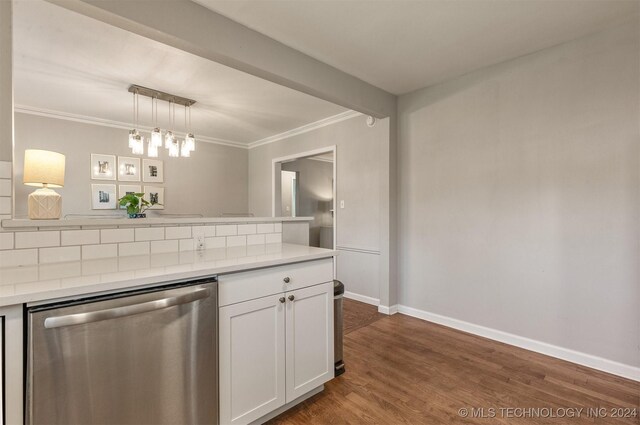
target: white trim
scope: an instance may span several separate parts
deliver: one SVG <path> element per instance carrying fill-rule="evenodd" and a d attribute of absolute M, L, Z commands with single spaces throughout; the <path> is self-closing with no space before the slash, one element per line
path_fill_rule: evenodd
<path fill-rule="evenodd" d="M 339 114 L 322 119 L 293 129 L 249 143 L 247 148 L 251 149 L 278 141 L 318 129 L 330 125 L 355 117 L 363 115 L 362 113 L 355 111 L 349 110 Z"/>
<path fill-rule="evenodd" d="M 379 305 L 378 308 L 378 312 L 384 314 L 389 315 L 393 315 L 399 312 L 398 307 L 400 307 L 396 304 L 397 305 L 387 306 Z"/>
<path fill-rule="evenodd" d="M 271 187 L 272 191 L 271 197 L 272 201 L 272 216 L 276 218 L 276 180 L 280 181 L 279 176 L 276 179 L 276 164 L 284 162 L 289 162 L 294 160 L 327 153 L 333 153 L 333 197 L 334 203 L 333 226 L 333 249 L 336 250 L 337 232 L 337 225 L 338 227 L 337 214 L 335 208 L 337 200 L 337 145 L 332 145 L 304 152 L 289 155 L 282 157 L 272 159 L 271 175 L 272 179 Z M 334 260 L 334 279 L 337 279 L 337 261 Z"/>
<path fill-rule="evenodd" d="M 310 157 L 312 158 L 307 158 L 310 160 L 323 162 L 328 163 L 333 163 L 333 159 L 330 159 L 318 157 Z"/>
<path fill-rule="evenodd" d="M 402 305 L 398 305 L 398 312 L 427 321 L 511 345 L 557 358 L 630 379 L 636 381 L 640 381 L 640 368 L 569 349 L 486 327 L 456 319 Z"/>
<path fill-rule="evenodd" d="M 34 107 L 22 105 L 14 105 L 14 112 L 56 119 L 113 128 L 131 130 L 131 123 L 122 122 L 81 115 Z M 239 148 L 248 149 L 247 143 L 240 142 L 204 136 L 197 136 L 197 141 Z M 143 126 L 139 126 L 140 130 L 151 132 L 154 127 Z M 184 133 L 174 132 L 179 136 L 184 136 Z"/>
<path fill-rule="evenodd" d="M 361 248 L 353 247 L 340 246 L 336 246 L 335 249 L 340 251 L 344 251 L 360 253 L 374 255 L 381 255 L 380 251 L 378 250 L 374 250 Z"/>
<path fill-rule="evenodd" d="M 380 300 L 375 298 L 355 293 L 347 291 L 344 292 L 344 297 L 353 300 L 357 301 L 376 306 L 379 306 Z"/>

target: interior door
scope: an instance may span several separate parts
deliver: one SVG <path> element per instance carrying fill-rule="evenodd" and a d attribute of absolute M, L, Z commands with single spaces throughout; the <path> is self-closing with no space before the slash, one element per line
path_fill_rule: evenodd
<path fill-rule="evenodd" d="M 247 424 L 285 404 L 285 307 L 283 294 L 280 294 L 221 307 L 219 312 L 220 340 L 220 424 Z"/>
<path fill-rule="evenodd" d="M 333 282 L 325 283 L 287 293 L 286 325 L 287 385 L 287 403 L 292 401 L 328 381 L 334 377 L 333 317 Z"/>

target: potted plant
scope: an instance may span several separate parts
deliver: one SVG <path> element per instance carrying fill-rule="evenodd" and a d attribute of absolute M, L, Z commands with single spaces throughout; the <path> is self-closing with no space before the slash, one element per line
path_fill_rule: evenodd
<path fill-rule="evenodd" d="M 144 199 L 143 200 L 144 193 L 127 193 L 126 195 L 119 199 L 119 205 L 126 208 L 129 218 L 146 218 L 146 214 L 145 211 L 154 205 L 162 205 L 156 202 L 150 202 Z"/>

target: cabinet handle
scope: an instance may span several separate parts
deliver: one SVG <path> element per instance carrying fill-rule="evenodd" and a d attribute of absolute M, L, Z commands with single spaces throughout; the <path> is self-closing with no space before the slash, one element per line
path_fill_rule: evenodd
<path fill-rule="evenodd" d="M 288 277 L 286 277 L 282 280 L 286 283 L 289 283 L 290 282 L 290 278 Z"/>
<path fill-rule="evenodd" d="M 295 298 L 294 295 L 289 295 L 288 298 L 290 301 L 294 301 Z"/>
<path fill-rule="evenodd" d="M 280 303 L 285 303 L 285 297 L 280 297 L 279 299 Z"/>

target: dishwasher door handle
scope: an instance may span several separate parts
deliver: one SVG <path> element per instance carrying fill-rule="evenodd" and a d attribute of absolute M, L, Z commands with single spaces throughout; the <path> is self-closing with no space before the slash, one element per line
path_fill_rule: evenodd
<path fill-rule="evenodd" d="M 167 298 L 126 306 L 97 311 L 45 318 L 44 327 L 49 329 L 107 320 L 149 312 L 183 304 L 194 302 L 206 298 L 210 295 L 210 288 L 203 288 L 190 293 L 174 297 Z"/>

